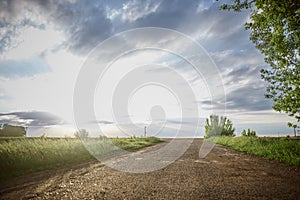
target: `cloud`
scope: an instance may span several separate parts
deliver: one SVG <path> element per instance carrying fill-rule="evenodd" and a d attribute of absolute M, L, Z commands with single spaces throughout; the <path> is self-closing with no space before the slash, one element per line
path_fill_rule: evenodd
<path fill-rule="evenodd" d="M 137 27 L 153 26 L 158 27 L 162 27 L 167 28 L 176 29 L 183 23 L 188 23 L 189 17 L 191 17 L 197 10 L 197 2 L 195 1 L 191 1 L 187 2 L 179 0 L 165 0 L 160 2 L 159 6 L 155 9 L 155 11 L 149 13 L 149 14 L 139 18 L 134 22 Z"/>
<path fill-rule="evenodd" d="M 186 120 L 188 119 L 183 120 L 177 119 L 169 119 L 168 118 L 167 123 L 176 124 L 195 124 L 193 122 Z"/>
<path fill-rule="evenodd" d="M 245 31 L 241 31 L 244 22 L 248 15 L 246 12 L 239 14 L 232 14 L 232 13 L 218 10 L 218 4 L 205 1 L 191 1 L 187 2 L 178 0 L 174 1 L 167 0 L 161 1 L 154 1 L 148 0 L 142 3 L 135 0 L 124 2 L 121 8 L 109 8 L 102 3 L 94 0 L 87 4 L 82 1 L 55 1 L 49 0 L 41 1 L 33 0 L 20 2 L 15 0 L 2 2 L 4 23 L 5 29 L 3 36 L 2 46 L 9 46 L 12 37 L 9 35 L 14 35 L 21 26 L 33 26 L 37 28 L 46 29 L 53 28 L 64 33 L 65 37 L 65 41 L 61 44 L 60 48 L 66 48 L 77 54 L 86 54 L 97 44 L 110 36 L 115 32 L 122 30 L 127 30 L 130 28 L 151 26 L 154 27 L 161 27 L 174 29 L 197 37 L 205 35 L 203 42 L 207 47 L 214 48 L 214 45 L 210 45 L 212 40 L 219 45 L 226 46 L 231 45 L 233 40 L 237 41 L 237 38 L 241 38 L 240 43 L 244 43 Z M 118 15 L 119 21 L 113 21 Z M 232 24 L 229 30 L 227 24 Z M 17 11 L 22 10 L 22 12 Z"/>
<path fill-rule="evenodd" d="M 187 13 L 189 13 L 184 20 L 178 20 L 178 25 L 176 30 L 180 31 L 196 39 L 207 51 L 211 52 L 230 49 L 234 49 L 238 50 L 241 49 L 248 48 L 251 43 L 248 39 L 244 39 L 249 37 L 249 31 L 244 31 L 244 23 L 248 20 L 249 16 L 249 12 L 247 11 L 239 12 L 241 13 L 224 11 L 219 10 L 220 2 L 201 1 L 200 4 L 203 9 L 196 11 L 190 8 Z M 186 10 L 187 5 L 182 5 L 182 10 Z"/>
<path fill-rule="evenodd" d="M 98 121 L 97 122 L 97 123 L 102 124 L 113 124 L 115 122 L 110 121 L 100 120 Z"/>
<path fill-rule="evenodd" d="M 35 111 L 31 111 L 29 112 L 16 112 L 4 113 L 0 113 L 0 124 L 5 124 L 5 123 L 9 124 L 27 126 L 31 127 L 32 126 L 42 126 L 59 125 L 64 124 L 64 121 L 58 117 L 50 113 L 46 112 Z"/>
<path fill-rule="evenodd" d="M 116 33 L 134 28 L 140 28 L 149 26 L 156 27 L 170 28 L 190 36 L 202 45 L 215 62 L 223 79 L 224 87 L 227 93 L 227 110 L 236 114 L 243 112 L 254 112 L 271 111 L 271 101 L 264 98 L 265 84 L 260 78 L 259 70 L 263 67 L 268 67 L 264 64 L 263 55 L 259 53 L 249 39 L 249 31 L 244 31 L 244 24 L 249 18 L 249 11 L 237 13 L 218 10 L 218 6 L 222 3 L 213 1 L 149 0 L 143 1 L 131 0 L 120 2 L 92 0 L 88 2 L 76 0 L 0 0 L 0 91 L 1 111 L 9 111 L 0 115 L 0 122 L 9 122 L 33 126 L 58 124 L 62 122 L 57 117 L 40 112 L 8 112 L 12 110 L 40 110 L 52 112 L 72 122 L 72 94 L 75 82 L 84 56 L 99 43 Z M 146 62 L 151 62 L 156 59 L 157 63 L 167 64 L 184 76 L 184 78 L 193 84 L 199 93 L 198 103 L 208 110 L 221 108 L 222 100 L 216 97 L 211 104 L 200 79 L 210 80 L 210 86 L 215 84 L 215 74 L 210 72 L 210 68 L 203 67 L 203 78 L 193 72 L 186 62 L 176 60 L 175 56 L 164 57 L 159 55 L 151 60 L 151 54 L 136 54 L 131 57 L 127 55 L 128 60 L 138 58 Z M 170 35 L 158 35 L 162 40 L 149 41 L 148 35 L 154 35 L 154 31 L 144 34 L 139 33 L 132 37 L 122 36 L 117 38 L 110 44 L 106 46 L 100 56 L 101 61 L 111 61 L 114 53 L 145 46 L 154 42 L 160 47 L 168 49 L 172 47 L 180 52 L 184 49 L 189 49 L 189 45 Z M 155 76 L 164 79 L 168 79 L 167 68 L 152 68 L 146 71 L 159 74 Z M 98 123 L 103 124 L 112 124 L 113 120 L 105 116 L 100 116 Z M 130 62 L 125 63 L 117 69 L 115 75 L 130 65 Z M 207 62 L 203 59 L 194 60 L 206 67 Z M 265 116 L 258 116 L 252 117 L 258 120 L 266 121 Z M 270 122 L 279 115 L 270 114 Z M 171 117 L 169 123 L 174 124 L 179 123 Z M 245 114 L 242 122 L 249 121 Z M 181 83 L 176 82 L 175 88 L 179 88 Z M 219 84 L 214 87 L 216 91 Z M 187 123 L 185 118 L 182 123 Z M 135 44 L 136 40 L 140 44 Z"/>
<path fill-rule="evenodd" d="M 231 110 L 250 111 L 248 110 L 257 111 L 266 110 L 270 110 L 272 109 L 272 105 L 271 101 L 264 98 L 265 88 L 266 87 L 258 87 L 251 85 L 249 85 L 246 87 L 239 88 L 227 94 L 226 105 L 227 105 L 227 109 Z"/>
<path fill-rule="evenodd" d="M 172 0 L 154 1 L 148 0 L 142 3 L 135 1 L 127 1 L 120 9 L 109 9 L 108 12 L 109 17 L 113 20 L 118 19 L 122 21 L 113 25 L 116 30 L 125 30 L 129 28 L 146 27 L 160 27 L 174 29 L 200 40 L 208 48 L 217 49 L 215 45 L 211 45 L 212 41 L 225 49 L 228 45 L 232 45 L 233 40 L 239 42 L 234 45 L 249 45 L 249 41 L 244 40 L 245 36 L 248 37 L 249 32 L 243 30 L 243 26 L 245 22 L 249 17 L 249 12 L 246 11 L 239 13 L 230 12 L 218 10 L 221 3 L 206 0 L 202 1 L 196 1 L 192 0 L 188 1 Z"/>
<path fill-rule="evenodd" d="M 236 68 L 240 68 L 242 66 L 253 66 L 255 67 L 261 65 L 259 66 L 265 65 L 264 62 L 263 56 L 260 54 L 258 52 L 255 48 L 251 46 L 243 49 L 235 49 L 230 47 L 234 46 L 233 47 L 236 45 L 232 45 L 226 50 L 221 50 L 209 53 L 214 61 L 218 67 L 222 70 L 231 70 Z"/>
<path fill-rule="evenodd" d="M 66 39 L 61 45 L 61 48 L 67 48 L 75 53 L 82 54 L 86 54 L 97 44 L 111 35 L 111 25 L 110 21 L 106 16 L 105 10 L 99 1 L 89 1 L 88 4 L 82 1 L 57 1 L 47 0 L 43 1 L 39 0 L 23 1 L 12 0 L 10 1 L 1 1 L 1 7 L 0 11 L 1 15 L 0 25 L 5 28 L 0 34 L 2 39 L 0 41 L 2 52 L 10 48 L 13 36 L 18 34 L 18 29 L 25 27 L 34 27 L 42 29 L 54 29 L 58 31 L 62 31 L 65 35 Z"/>
<path fill-rule="evenodd" d="M 247 60 L 252 58 L 245 57 L 245 64 L 237 64 L 232 63 L 233 68 L 228 66 L 226 67 L 224 66 L 220 69 L 224 70 L 222 72 L 223 81 L 226 93 L 226 103 L 222 100 L 217 100 L 213 101 L 207 100 L 200 100 L 199 102 L 204 109 L 221 109 L 223 104 L 225 103 L 228 112 L 251 111 L 261 111 L 272 110 L 272 101 L 264 97 L 266 89 L 266 85 L 264 81 L 260 79 L 260 69 L 263 67 L 258 65 L 252 64 L 247 64 Z"/>
<path fill-rule="evenodd" d="M 11 78 L 29 77 L 37 74 L 42 73 L 48 72 L 51 70 L 49 66 L 42 58 L 38 57 L 36 57 L 36 58 L 24 60 L 10 60 L 12 59 L 4 60 L 0 60 L 0 77 Z"/>
<path fill-rule="evenodd" d="M 93 47 L 105 39 L 109 37 L 112 33 L 112 26 L 110 21 L 111 20 L 107 18 L 104 7 L 96 1 L 91 1 L 90 0 L 88 4 L 82 1 L 78 1 L 75 3 L 66 3 L 59 5 L 55 11 L 52 15 L 52 20 L 61 27 L 58 28 L 63 29 L 67 36 L 67 40 L 65 41 L 63 45 L 75 53 L 84 54 L 88 53 Z"/>
<path fill-rule="evenodd" d="M 245 84 L 249 85 L 249 83 L 254 82 L 256 82 L 253 84 L 260 85 L 260 87 L 263 87 L 264 85 L 262 81 L 259 81 L 260 73 L 261 66 L 243 65 L 242 65 L 234 69 L 230 70 L 228 73 L 224 73 L 225 86 L 226 85 L 231 86 L 229 85 Z"/>
<path fill-rule="evenodd" d="M 91 121 L 91 123 L 95 123 L 105 125 L 110 124 L 114 124 L 114 122 L 105 120 L 93 120 L 95 121 Z"/>
<path fill-rule="evenodd" d="M 45 21 L 44 15 L 41 15 L 41 8 L 44 8 L 48 1 L 47 0 L 43 1 L 29 1 L 7 0 L 0 0 L 0 25 L 1 29 L 0 34 L 0 54 L 18 45 L 14 42 L 14 38 L 21 35 L 20 29 L 26 27 L 44 28 L 43 24 Z M 46 10 L 50 11 L 50 9 L 44 9 L 42 13 L 48 13 L 50 12 L 45 12 Z M 44 7 L 42 2 L 44 2 Z"/>
<path fill-rule="evenodd" d="M 250 111 L 258 111 L 271 110 L 272 108 L 272 101 L 264 98 L 265 88 L 264 86 L 260 86 L 254 85 L 250 84 L 252 85 L 244 85 L 226 94 L 226 102 L 215 100 L 217 101 L 203 100 L 198 101 L 202 106 L 203 109 L 222 109 L 222 105 L 225 103 L 227 111 L 228 112 Z"/>
<path fill-rule="evenodd" d="M 137 20 L 152 13 L 155 13 L 161 2 L 154 1 L 150 0 L 145 1 L 142 3 L 139 2 L 141 1 L 133 0 L 131 1 L 129 1 L 123 4 L 122 11 L 120 12 L 119 10 L 119 13 L 122 13 L 121 17 L 122 21 L 127 22 L 133 22 Z"/>

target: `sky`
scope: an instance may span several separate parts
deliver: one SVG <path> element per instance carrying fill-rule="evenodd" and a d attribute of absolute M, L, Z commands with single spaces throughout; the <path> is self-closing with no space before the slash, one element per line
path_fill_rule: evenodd
<path fill-rule="evenodd" d="M 46 133 L 50 136 L 65 136 L 72 135 L 73 129 L 91 128 L 91 135 L 99 131 L 108 136 L 118 136 L 143 135 L 147 125 L 147 134 L 163 137 L 174 137 L 178 135 L 184 137 L 203 136 L 205 119 L 211 114 L 225 115 L 232 120 L 238 136 L 243 129 L 252 128 L 260 135 L 280 135 L 291 134 L 293 130 L 287 127 L 287 122 L 293 120 L 286 115 L 272 110 L 272 101 L 264 98 L 266 84 L 260 77 L 260 69 L 268 67 L 262 55 L 249 40 L 249 31 L 244 29 L 244 23 L 249 20 L 249 11 L 236 13 L 219 10 L 220 2 L 205 0 L 192 1 L 166 0 L 91 1 L 67 0 L 0 0 L 0 123 L 6 123 L 25 126 L 31 131 L 29 135 L 34 136 Z"/>

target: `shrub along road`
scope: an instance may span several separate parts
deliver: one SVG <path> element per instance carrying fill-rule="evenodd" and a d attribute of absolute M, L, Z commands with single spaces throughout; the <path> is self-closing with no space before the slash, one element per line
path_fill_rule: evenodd
<path fill-rule="evenodd" d="M 233 151 L 229 148 L 217 145 L 204 159 L 198 159 L 199 149 L 202 143 L 202 139 L 196 139 L 184 155 L 175 162 L 163 169 L 148 173 L 134 174 L 122 172 L 109 168 L 98 162 L 92 162 L 80 165 L 36 173 L 16 178 L 0 183 L 0 198 L 3 199 L 116 199 L 297 199 L 300 192 L 300 166 L 293 166 L 276 161 Z M 165 144 L 160 144 L 148 148 L 149 151 L 160 147 Z"/>

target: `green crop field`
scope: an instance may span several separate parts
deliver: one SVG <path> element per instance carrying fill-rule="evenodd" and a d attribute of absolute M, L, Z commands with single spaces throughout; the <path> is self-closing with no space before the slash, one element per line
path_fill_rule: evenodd
<path fill-rule="evenodd" d="M 11 177 L 18 176 L 26 173 L 48 169 L 85 162 L 95 159 L 87 150 L 80 139 L 70 138 L 0 138 L 0 179 L 5 179 Z M 160 139 L 153 137 L 142 138 L 136 137 L 130 138 L 95 139 L 88 139 L 86 143 L 89 144 L 87 148 L 93 151 L 93 148 L 97 147 L 97 157 L 108 153 L 107 148 L 111 142 L 117 146 L 114 150 L 118 151 L 118 147 L 130 151 L 135 150 L 164 141 Z M 102 149 L 98 150 L 100 146 Z"/>

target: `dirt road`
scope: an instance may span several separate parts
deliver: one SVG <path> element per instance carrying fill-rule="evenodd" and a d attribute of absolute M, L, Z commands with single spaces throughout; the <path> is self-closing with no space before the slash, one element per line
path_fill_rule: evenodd
<path fill-rule="evenodd" d="M 199 159 L 199 149 L 203 140 L 196 139 L 182 157 L 175 162 L 165 168 L 153 172 L 136 174 L 121 172 L 110 168 L 96 161 L 84 164 L 61 169 L 31 174 L 0 183 L 0 198 L 3 199 L 300 199 L 300 167 L 292 166 L 274 161 L 233 151 L 228 148 L 217 145 L 204 159 Z M 151 148 L 160 148 L 158 146 Z"/>

